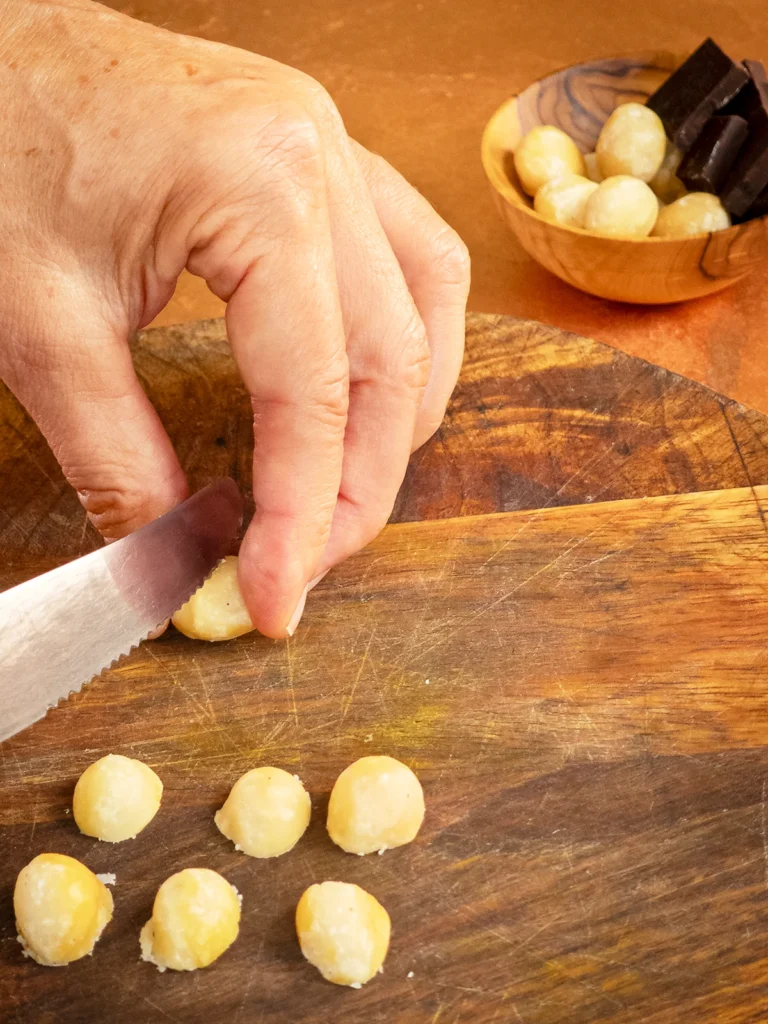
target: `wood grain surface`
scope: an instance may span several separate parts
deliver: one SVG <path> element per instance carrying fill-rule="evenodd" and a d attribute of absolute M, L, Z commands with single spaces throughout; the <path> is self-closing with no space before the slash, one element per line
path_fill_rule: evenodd
<path fill-rule="evenodd" d="M 467 320 L 467 350 L 462 376 L 439 434 L 415 454 L 393 515 L 394 521 L 430 519 L 768 483 L 768 417 L 723 398 L 692 382 L 596 342 L 525 321 L 473 314 Z M 222 320 L 143 332 L 132 347 L 137 372 L 163 420 L 195 489 L 219 475 L 232 475 L 247 492 L 250 487 L 252 441 L 250 405 L 229 352 Z M 100 543 L 42 437 L 21 408 L 0 384 L 0 539 L 7 580 L 13 565 L 28 575 L 38 560 L 61 560 L 85 553 Z"/>
<path fill-rule="evenodd" d="M 345 1024 L 636 1024 L 756 1024 L 768 1015 L 766 665 L 767 420 L 682 378 L 593 342 L 519 320 L 471 316 L 466 367 L 442 431 L 415 456 L 396 510 L 393 524 L 372 547 L 331 574 L 312 595 L 300 633 L 286 645 L 251 636 L 222 645 L 202 645 L 170 632 L 0 749 L 0 1017 L 3 1024 L 316 1023 L 335 1017 Z M 249 486 L 251 419 L 218 321 L 140 335 L 133 348 L 137 367 L 196 485 L 227 472 Z M 0 397 L 0 588 L 89 549 L 97 543 L 42 440 L 8 393 Z M 74 854 L 96 870 L 117 872 L 116 917 L 92 958 L 55 972 L 23 960 L 16 939 L 9 897 L 19 867 L 44 849 Z M 213 968 L 191 975 L 161 975 L 138 961 L 138 936 L 158 884 L 175 869 L 198 864 L 220 869 L 246 897 L 241 939 Z M 300 959 L 290 917 L 303 887 L 322 878 L 350 879 L 368 887 L 392 913 L 395 937 L 384 975 L 358 993 L 331 987 Z M 416 844 L 380 858 L 349 858 L 331 845 L 322 826 L 328 792 L 337 773 L 357 756 L 388 752 L 413 765 L 425 783 L 429 816 Z M 240 772 L 266 761 L 298 771 L 313 795 L 313 824 L 293 854 L 266 864 L 239 856 L 214 828 L 211 816 Z M 167 786 L 161 815 L 135 842 L 113 847 L 80 837 L 69 814 L 73 784 L 85 765 L 110 750 L 145 758 Z"/>
<path fill-rule="evenodd" d="M 3 858 L 0 864 L 0 1004 L 6 1024 L 157 1021 L 318 1022 L 334 1017 L 348 1024 L 651 1022 L 758 1022 L 768 1014 L 766 854 L 768 556 L 764 519 L 767 487 L 396 526 L 320 586 L 295 640 L 280 645 L 254 635 L 214 647 L 169 633 L 0 750 Z M 42 849 L 74 854 L 98 871 L 116 872 L 116 916 L 92 958 L 55 972 L 24 961 L 16 944 L 9 897 L 16 870 Z M 245 896 L 241 939 L 212 969 L 192 975 L 161 974 L 138 960 L 137 935 L 158 884 L 174 869 L 206 865 L 221 871 Z M 291 914 L 305 885 L 327 878 L 352 880 L 371 890 L 393 915 L 393 944 L 384 975 L 357 993 L 328 985 L 299 956 Z M 337 772 L 354 758 L 385 751 L 411 764 L 423 779 L 429 811 L 421 834 L 411 847 L 363 859 L 342 854 L 323 833 L 326 798 Z M 270 762 L 298 772 L 313 794 L 313 825 L 294 852 L 270 863 L 246 859 L 216 832 L 211 817 L 241 771 Z M 80 837 L 68 813 L 76 775 L 93 759 L 116 749 L 155 766 L 167 787 L 159 818 L 136 840 L 116 847 Z"/>

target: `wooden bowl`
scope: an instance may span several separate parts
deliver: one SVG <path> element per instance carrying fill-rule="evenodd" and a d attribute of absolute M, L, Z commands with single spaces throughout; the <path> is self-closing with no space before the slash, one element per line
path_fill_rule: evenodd
<path fill-rule="evenodd" d="M 696 298 L 722 290 L 742 278 L 768 255 L 767 218 L 756 219 L 723 231 L 680 238 L 614 239 L 551 223 L 534 212 L 530 198 L 522 190 L 513 163 L 514 150 L 522 137 L 535 125 L 555 125 L 570 135 L 584 153 L 594 151 L 601 127 L 615 107 L 627 101 L 643 102 L 684 58 L 668 53 L 647 53 L 632 57 L 597 60 L 569 67 L 532 84 L 525 91 L 505 102 L 489 120 L 482 138 L 482 161 L 504 218 L 528 254 L 561 279 L 583 291 L 608 299 L 637 303 L 669 303 Z"/>

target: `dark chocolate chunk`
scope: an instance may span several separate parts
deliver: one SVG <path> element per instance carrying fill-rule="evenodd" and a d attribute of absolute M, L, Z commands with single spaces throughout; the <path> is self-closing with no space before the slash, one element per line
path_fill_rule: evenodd
<path fill-rule="evenodd" d="M 748 81 L 748 74 L 743 66 L 732 61 L 709 37 L 659 88 L 647 101 L 647 105 L 659 115 L 670 138 L 684 153 L 690 148 L 711 116 L 735 97 Z"/>
<path fill-rule="evenodd" d="M 760 61 L 744 60 L 743 65 L 749 76 L 749 80 L 737 96 L 722 108 L 721 113 L 726 116 L 739 116 L 747 119 L 762 106 L 768 108 L 768 79 L 764 65 Z"/>
<path fill-rule="evenodd" d="M 723 204 L 730 213 L 737 217 L 743 216 L 768 184 L 768 111 L 761 107 L 749 120 L 749 134 L 719 194 Z"/>
<path fill-rule="evenodd" d="M 761 191 L 747 211 L 740 217 L 734 219 L 738 222 L 743 222 L 768 215 L 768 186 Z"/>
<path fill-rule="evenodd" d="M 694 145 L 683 158 L 678 171 L 678 176 L 690 191 L 702 191 L 716 194 L 734 163 L 748 134 L 748 123 L 743 117 L 719 115 L 711 118 L 706 124 Z"/>

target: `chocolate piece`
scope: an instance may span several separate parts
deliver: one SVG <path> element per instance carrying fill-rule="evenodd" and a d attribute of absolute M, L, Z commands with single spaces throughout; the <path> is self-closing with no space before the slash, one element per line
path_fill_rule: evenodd
<path fill-rule="evenodd" d="M 742 217 L 751 206 L 768 183 L 768 111 L 761 107 L 749 120 L 749 135 L 720 192 L 721 201 L 727 210 L 736 217 Z"/>
<path fill-rule="evenodd" d="M 678 171 L 678 176 L 690 191 L 701 191 L 716 194 L 734 163 L 748 134 L 748 124 L 744 118 L 737 116 L 721 116 L 712 117 L 707 123 L 693 146 L 683 158 Z"/>
<path fill-rule="evenodd" d="M 735 97 L 748 81 L 748 74 L 743 66 L 732 61 L 709 37 L 659 88 L 647 101 L 647 105 L 659 115 L 670 139 L 684 152 L 690 148 L 711 116 Z"/>
<path fill-rule="evenodd" d="M 768 79 L 764 65 L 760 61 L 746 60 L 742 62 L 749 76 L 749 80 L 737 96 L 722 108 L 721 113 L 726 116 L 738 116 L 748 119 L 762 106 L 768 108 Z"/>
<path fill-rule="evenodd" d="M 744 215 L 735 219 L 741 223 L 754 219 L 768 215 L 768 186 L 762 190 Z"/>

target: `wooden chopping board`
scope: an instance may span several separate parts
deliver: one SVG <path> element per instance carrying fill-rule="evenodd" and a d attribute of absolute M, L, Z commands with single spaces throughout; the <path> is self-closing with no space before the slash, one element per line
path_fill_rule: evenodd
<path fill-rule="evenodd" d="M 766 629 L 768 625 L 767 487 L 749 486 L 706 493 L 615 501 L 390 526 L 374 545 L 328 577 L 313 595 L 300 633 L 284 645 L 253 636 L 222 645 L 201 645 L 170 632 L 0 750 L 0 1019 L 9 1024 L 90 1022 L 221 1021 L 309 1024 L 335 1018 L 347 1024 L 444 1024 L 721 1021 L 758 1022 L 768 1015 L 768 873 Z M 57 972 L 21 959 L 9 902 L 18 868 L 42 850 L 64 851 L 117 876 L 115 919 L 93 957 Z M 245 899 L 241 939 L 213 968 L 190 975 L 159 974 L 138 960 L 138 935 L 158 884 L 175 869 L 197 865 L 213 866 L 237 884 Z M 393 917 L 393 944 L 384 975 L 357 993 L 328 985 L 300 958 L 291 915 L 303 887 L 324 877 L 357 881 L 379 897 Z M 413 765 L 425 784 L 429 816 L 415 844 L 380 857 L 352 858 L 333 847 L 323 831 L 327 795 L 337 773 L 357 756 L 388 752 Z M 265 761 L 298 771 L 313 795 L 313 823 L 296 851 L 271 863 L 244 859 L 217 833 L 211 818 L 238 774 Z M 79 835 L 68 814 L 74 780 L 88 763 L 112 749 L 148 760 L 165 780 L 165 802 L 155 822 L 133 843 L 107 847 Z M 38 570 L 72 541 L 69 522 L 59 545 L 12 547 L 4 581 Z M 766 426 L 704 392 L 686 421 L 707 422 L 706 408 L 756 438 Z M 713 426 L 727 474 L 761 465 L 759 443 L 738 460 L 739 444 Z M 659 396 L 675 387 L 662 372 Z M 42 531 L 56 536 L 49 513 Z"/>

